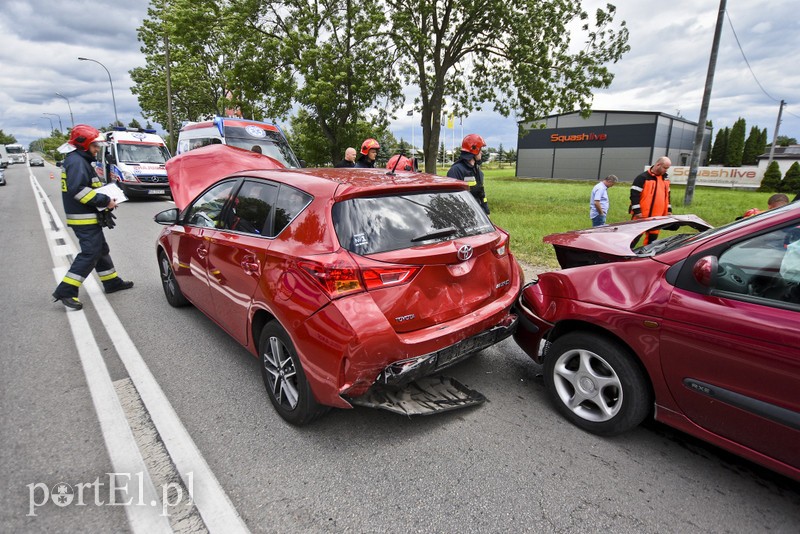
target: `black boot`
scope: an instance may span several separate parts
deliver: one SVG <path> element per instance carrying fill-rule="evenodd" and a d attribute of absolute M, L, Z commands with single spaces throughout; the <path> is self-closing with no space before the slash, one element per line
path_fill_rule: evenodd
<path fill-rule="evenodd" d="M 54 292 L 51 296 L 54 298 L 54 302 L 60 302 L 68 308 L 75 310 L 80 310 L 84 307 L 77 297 L 61 296 Z"/>
<path fill-rule="evenodd" d="M 125 281 L 119 278 L 113 283 L 111 283 L 105 286 L 105 293 L 110 294 L 115 292 L 132 288 L 135 284 L 131 281 Z"/>

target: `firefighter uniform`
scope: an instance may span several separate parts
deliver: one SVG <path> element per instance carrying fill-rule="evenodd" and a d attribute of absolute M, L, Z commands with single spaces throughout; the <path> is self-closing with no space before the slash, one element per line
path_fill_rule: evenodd
<path fill-rule="evenodd" d="M 67 225 L 72 228 L 79 242 L 80 250 L 66 274 L 53 294 L 53 298 L 74 309 L 82 309 L 78 297 L 79 289 L 92 270 L 96 269 L 106 292 L 110 293 L 132 287 L 133 283 L 124 281 L 118 276 L 111 259 L 101 224 L 104 218 L 97 209 L 107 206 L 111 199 L 106 195 L 94 191 L 103 185 L 96 175 L 92 165 L 95 156 L 85 150 L 78 149 L 69 153 L 63 161 L 61 180 L 62 198 L 66 216 Z"/>
<path fill-rule="evenodd" d="M 462 151 L 460 159 L 454 163 L 448 171 L 447 176 L 451 178 L 455 178 L 468 183 L 472 195 L 476 198 L 486 214 L 490 213 L 484 187 L 484 177 L 480 166 L 480 162 L 476 160 L 475 155 L 467 151 Z"/>
<path fill-rule="evenodd" d="M 664 216 L 672 213 L 669 178 L 667 173 L 655 174 L 652 167 L 636 177 L 631 185 L 630 194 L 630 212 L 635 219 L 639 215 L 646 217 Z M 646 231 L 643 246 L 656 240 L 659 234 L 659 230 Z"/>

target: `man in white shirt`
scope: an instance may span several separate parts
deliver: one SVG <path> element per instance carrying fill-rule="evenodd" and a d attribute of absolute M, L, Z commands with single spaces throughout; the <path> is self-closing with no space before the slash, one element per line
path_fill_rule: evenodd
<path fill-rule="evenodd" d="M 593 187 L 590 200 L 590 217 L 592 221 L 592 226 L 597 227 L 605 224 L 609 206 L 608 189 L 614 186 L 618 181 L 618 177 L 614 175 L 609 175 Z"/>

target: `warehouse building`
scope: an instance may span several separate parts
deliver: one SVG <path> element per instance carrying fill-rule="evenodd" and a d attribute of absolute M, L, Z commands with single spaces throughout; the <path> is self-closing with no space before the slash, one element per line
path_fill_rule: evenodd
<path fill-rule="evenodd" d="M 552 115 L 530 123 L 520 123 L 516 176 L 521 177 L 597 180 L 610 174 L 616 175 L 623 181 L 630 181 L 659 157 L 667 155 L 676 166 L 690 164 L 697 124 L 679 117 L 657 112 L 635 111 L 593 111 L 589 118 L 584 118 L 577 112 Z M 711 141 L 711 128 L 707 127 L 700 164 L 705 163 Z"/>

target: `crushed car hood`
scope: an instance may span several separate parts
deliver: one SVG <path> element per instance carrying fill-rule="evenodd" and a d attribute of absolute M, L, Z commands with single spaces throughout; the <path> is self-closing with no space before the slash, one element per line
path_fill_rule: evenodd
<path fill-rule="evenodd" d="M 181 210 L 200 193 L 219 179 L 237 172 L 249 170 L 282 169 L 286 167 L 278 161 L 268 156 L 238 148 L 220 144 L 215 144 L 195 149 L 170 159 L 166 164 L 168 179 L 172 195 L 177 208 Z"/>
<path fill-rule="evenodd" d="M 667 216 L 649 218 L 557 234 L 551 234 L 544 237 L 542 241 L 553 245 L 562 268 L 568 268 L 582 265 L 603 263 L 632 258 L 642 257 L 642 254 L 637 254 L 632 248 L 642 233 L 653 229 L 676 230 L 682 227 L 702 231 L 713 227 L 695 215 L 671 215 Z"/>

